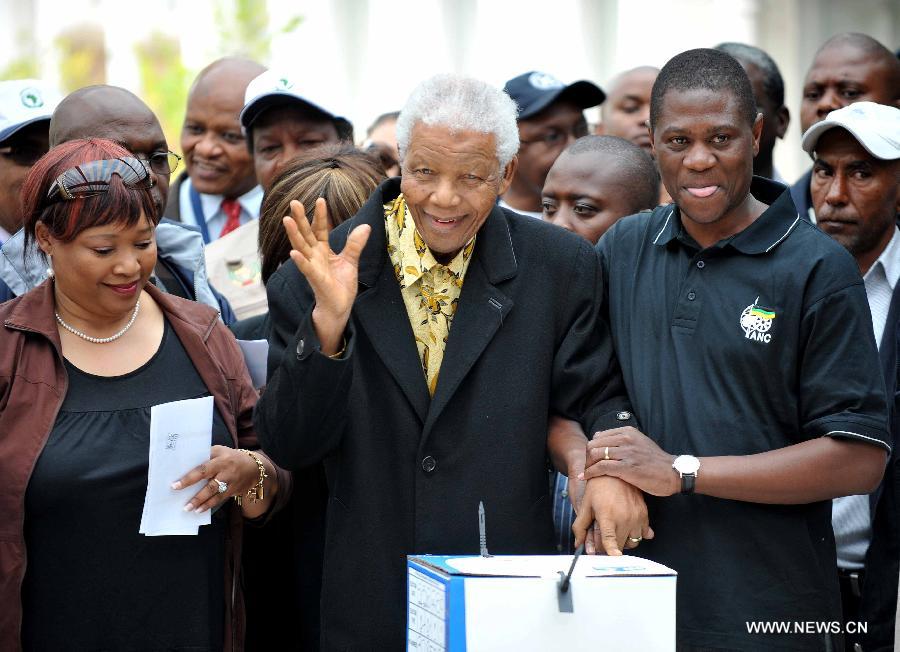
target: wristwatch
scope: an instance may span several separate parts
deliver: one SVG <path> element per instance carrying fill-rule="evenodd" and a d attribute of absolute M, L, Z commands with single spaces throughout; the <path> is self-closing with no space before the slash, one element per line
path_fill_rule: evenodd
<path fill-rule="evenodd" d="M 694 492 L 695 486 L 695 480 L 698 474 L 700 464 L 700 460 L 696 457 L 689 455 L 679 455 L 673 462 L 672 467 L 679 475 L 681 479 L 681 494 L 690 494 Z"/>

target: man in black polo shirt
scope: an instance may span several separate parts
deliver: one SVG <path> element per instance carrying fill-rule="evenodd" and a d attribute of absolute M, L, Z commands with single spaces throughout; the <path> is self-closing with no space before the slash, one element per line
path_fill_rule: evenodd
<path fill-rule="evenodd" d="M 678 570 L 678 650 L 819 650 L 840 648 L 840 609 L 829 501 L 836 496 L 871 491 L 879 482 L 887 456 L 886 403 L 864 287 L 852 257 L 827 236 L 800 219 L 784 187 L 751 175 L 762 127 L 747 75 L 730 55 L 702 48 L 677 55 L 663 68 L 652 90 L 651 138 L 662 178 L 675 204 L 619 220 L 600 241 L 612 334 L 635 414 L 646 435 L 630 427 L 597 433 L 587 447 L 588 485 L 575 528 L 579 541 L 605 498 L 591 487 L 594 476 L 616 476 L 644 491 L 655 538 L 641 543 L 638 553 Z M 759 633 L 762 627 L 788 628 L 784 633 Z"/>

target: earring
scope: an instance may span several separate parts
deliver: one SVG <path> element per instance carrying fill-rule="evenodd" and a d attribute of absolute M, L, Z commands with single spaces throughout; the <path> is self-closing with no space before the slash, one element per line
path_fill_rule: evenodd
<path fill-rule="evenodd" d="M 52 265 L 52 259 L 48 254 L 48 260 L 49 264 L 46 271 L 47 277 L 47 278 L 52 279 L 54 278 L 55 274 Z"/>

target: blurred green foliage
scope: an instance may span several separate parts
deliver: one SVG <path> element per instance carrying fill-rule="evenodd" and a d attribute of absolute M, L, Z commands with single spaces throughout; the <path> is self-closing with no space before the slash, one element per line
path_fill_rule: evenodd
<path fill-rule="evenodd" d="M 140 95 L 156 114 L 160 122 L 171 150 L 178 151 L 179 135 L 184 115 L 187 91 L 194 75 L 182 63 L 180 43 L 178 39 L 155 31 L 150 37 L 134 45 L 134 50 L 140 78 Z"/>
<path fill-rule="evenodd" d="M 34 78 L 39 78 L 40 74 L 40 68 L 37 57 L 33 55 L 34 49 L 34 39 L 31 30 L 20 30 L 15 39 L 18 50 L 23 53 L 27 52 L 30 54 L 23 54 L 8 61 L 0 70 L 0 79 L 4 80 Z"/>
<path fill-rule="evenodd" d="M 170 148 L 180 154 L 179 141 L 189 87 L 199 70 L 188 69 L 183 63 L 180 37 L 158 32 L 134 44 L 133 51 L 139 75 L 137 93 L 158 116 Z M 267 0 L 212 0 L 213 15 L 211 19 L 218 37 L 209 50 L 209 63 L 220 56 L 242 56 L 267 64 L 270 56 L 272 37 L 292 33 L 302 22 L 302 16 L 296 15 L 278 25 L 271 24 Z M 59 67 L 60 90 L 66 93 L 88 85 L 106 83 L 107 53 L 103 26 L 87 23 L 67 28 L 53 40 Z M 47 71 L 41 66 L 41 57 L 29 53 L 10 60 L 0 70 L 0 79 L 10 79 L 47 76 Z M 30 30 L 18 39 L 20 52 L 32 52 L 34 35 Z M 185 38 L 190 38 L 190 29 L 183 32 Z"/>
<path fill-rule="evenodd" d="M 106 58 L 104 32 L 101 27 L 90 24 L 84 24 L 67 29 L 60 33 L 53 42 L 59 54 L 60 90 L 67 93 L 85 86 L 106 83 Z"/>
<path fill-rule="evenodd" d="M 36 61 L 33 57 L 21 57 L 13 59 L 4 68 L 0 69 L 0 79 L 6 80 L 15 79 L 38 78 L 40 74 L 39 68 Z"/>

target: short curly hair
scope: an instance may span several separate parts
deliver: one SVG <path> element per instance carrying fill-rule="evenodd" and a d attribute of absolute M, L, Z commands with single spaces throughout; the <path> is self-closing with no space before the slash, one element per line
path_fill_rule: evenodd
<path fill-rule="evenodd" d="M 662 110 L 665 97 L 670 90 L 683 91 L 701 89 L 717 92 L 730 92 L 737 102 L 739 111 L 752 128 L 757 116 L 757 107 L 751 84 L 745 70 L 735 58 L 724 52 L 713 49 L 701 48 L 685 51 L 675 56 L 667 62 L 660 72 L 653 86 L 651 94 L 650 119 L 651 129 L 655 129 Z"/>

